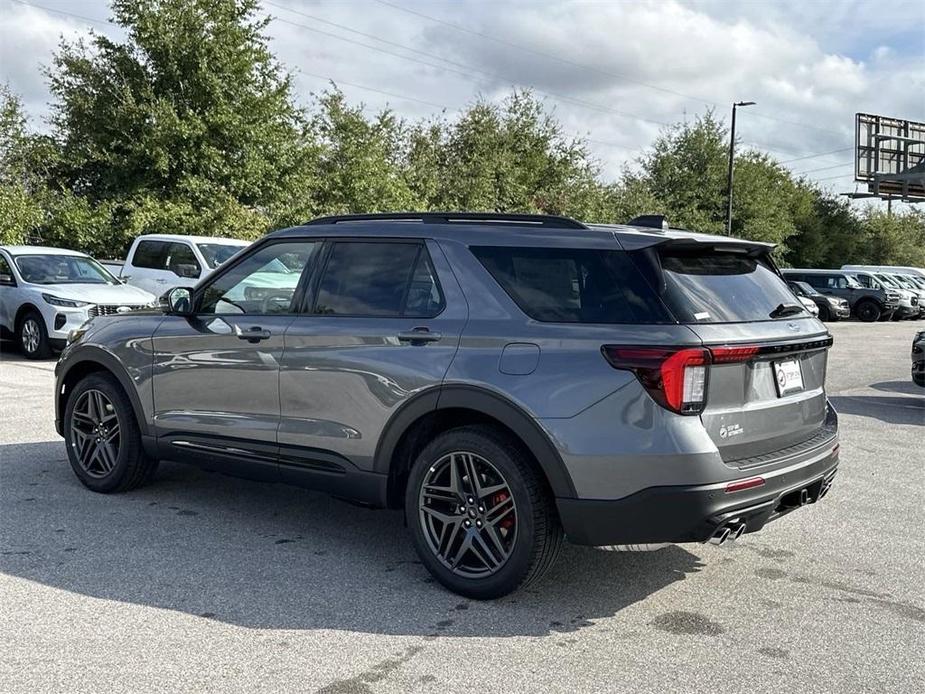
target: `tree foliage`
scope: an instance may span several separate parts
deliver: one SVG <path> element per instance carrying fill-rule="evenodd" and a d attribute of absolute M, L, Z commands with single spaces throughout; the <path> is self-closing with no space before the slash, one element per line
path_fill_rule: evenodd
<path fill-rule="evenodd" d="M 112 0 L 113 21 L 126 30 L 121 43 L 91 32 L 84 40 L 62 44 L 47 75 L 53 97 L 50 134 L 30 133 L 19 100 L 0 87 L 0 242 L 19 242 L 31 237 L 109 257 L 120 255 L 136 234 L 156 232 L 252 237 L 326 213 L 414 210 L 459 210 L 564 214 L 591 222 L 624 222 L 640 214 L 665 214 L 673 225 L 720 234 L 725 228 L 728 132 L 711 111 L 688 123 L 667 127 L 637 162 L 614 181 L 605 180 L 584 139 L 570 136 L 547 106 L 527 91 L 515 91 L 499 104 L 479 97 L 452 119 L 444 113 L 410 123 L 388 110 L 372 114 L 332 86 L 303 109 L 292 98 L 291 78 L 270 52 L 260 0 Z M 925 265 L 925 215 L 914 211 L 890 216 L 875 208 L 857 209 L 791 174 L 766 153 L 741 149 L 735 160 L 734 235 L 778 243 L 777 257 L 786 265 L 837 266 L 848 261 Z"/>

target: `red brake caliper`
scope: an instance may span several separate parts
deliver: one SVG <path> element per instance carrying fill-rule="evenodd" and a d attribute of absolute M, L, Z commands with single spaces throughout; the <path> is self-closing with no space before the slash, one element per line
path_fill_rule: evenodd
<path fill-rule="evenodd" d="M 491 498 L 492 508 L 505 501 L 509 498 L 509 494 L 504 491 L 495 493 Z M 498 524 L 499 527 L 509 530 L 514 526 L 514 516 L 508 512 L 502 520 Z"/>

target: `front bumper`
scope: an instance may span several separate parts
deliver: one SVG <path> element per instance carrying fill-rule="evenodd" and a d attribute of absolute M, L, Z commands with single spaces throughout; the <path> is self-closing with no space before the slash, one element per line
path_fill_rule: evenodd
<path fill-rule="evenodd" d="M 568 539 L 575 544 L 598 546 L 610 545 L 703 542 L 709 539 L 718 528 L 734 520 L 746 523 L 746 532 L 756 532 L 772 521 L 799 507 L 801 496 L 810 503 L 818 501 L 828 490 L 838 466 L 838 445 L 836 437 L 811 459 L 766 473 L 756 472 L 738 479 L 743 480 L 759 477 L 765 480 L 761 486 L 730 493 L 725 492 L 727 485 L 738 480 L 698 486 L 671 486 L 647 488 L 622 499 L 610 500 L 558 498 L 557 504 L 561 521 Z"/>

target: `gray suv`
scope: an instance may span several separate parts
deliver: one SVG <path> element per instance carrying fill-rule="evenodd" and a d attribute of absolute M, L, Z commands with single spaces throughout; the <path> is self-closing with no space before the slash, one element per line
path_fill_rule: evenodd
<path fill-rule="evenodd" d="M 615 546 L 732 540 L 827 494 L 838 463 L 837 417 L 823 390 L 830 335 L 794 298 L 770 258 L 767 244 L 669 229 L 647 217 L 634 225 L 586 225 L 568 218 L 521 215 L 409 214 L 327 217 L 268 235 L 193 288 L 174 288 L 165 297 L 165 311 L 96 318 L 75 333 L 57 365 L 56 422 L 77 478 L 94 492 L 121 492 L 150 480 L 159 459 L 190 462 L 219 472 L 309 487 L 371 506 L 402 510 L 422 563 L 449 589 L 474 598 L 497 598 L 539 577 L 552 564 L 564 539 L 583 545 Z"/>
<path fill-rule="evenodd" d="M 824 295 L 841 298 L 847 300 L 852 315 L 864 322 L 875 322 L 881 320 L 889 320 L 900 308 L 900 292 L 879 286 L 863 285 L 853 273 L 840 270 L 802 269 L 783 269 L 783 276 L 789 281 L 803 281 Z"/>

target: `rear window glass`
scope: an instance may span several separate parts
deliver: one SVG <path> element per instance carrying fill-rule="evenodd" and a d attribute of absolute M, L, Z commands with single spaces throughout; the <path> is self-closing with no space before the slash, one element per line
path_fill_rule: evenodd
<path fill-rule="evenodd" d="M 723 323 L 773 320 L 771 315 L 779 305 L 799 305 L 783 280 L 762 260 L 738 254 L 718 252 L 676 252 L 662 250 L 660 256 L 664 280 L 663 299 L 678 319 L 685 323 Z M 787 318 L 809 317 L 809 313 L 804 310 Z"/>
<path fill-rule="evenodd" d="M 538 321 L 574 323 L 660 323 L 673 322 L 665 307 L 642 277 L 625 252 L 592 249 L 503 247 L 472 247 L 472 251 L 494 278 L 528 316 Z"/>

